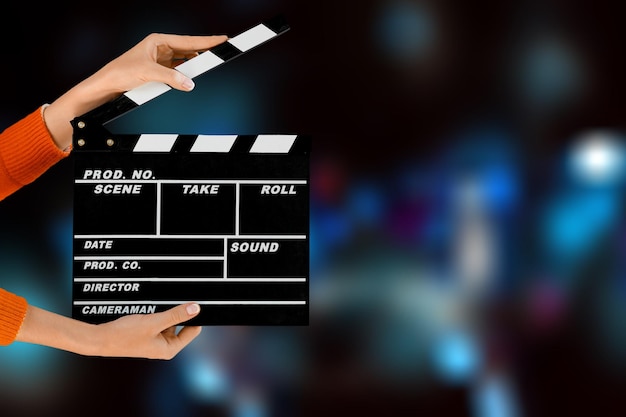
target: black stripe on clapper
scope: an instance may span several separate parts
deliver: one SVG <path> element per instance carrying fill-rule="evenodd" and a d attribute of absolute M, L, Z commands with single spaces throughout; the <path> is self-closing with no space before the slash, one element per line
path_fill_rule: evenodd
<path fill-rule="evenodd" d="M 235 58 L 244 53 L 238 49 L 234 46 L 228 42 L 226 42 L 213 47 L 210 51 L 226 62 L 230 60 Z"/>
<path fill-rule="evenodd" d="M 90 124 L 96 123 L 103 124 L 107 123 L 124 114 L 140 106 L 123 94 L 117 97 L 110 102 L 103 105 L 87 113 L 80 118 L 86 121 L 90 121 Z"/>
<path fill-rule="evenodd" d="M 236 139 L 231 148 L 231 153 L 249 153 L 252 146 L 258 135 L 239 135 Z"/>
<path fill-rule="evenodd" d="M 289 26 L 283 15 L 278 15 L 274 17 L 263 22 L 263 24 L 276 33 L 279 34 L 288 30 Z"/>
<path fill-rule="evenodd" d="M 306 154 L 310 153 L 311 149 L 311 137 L 306 135 L 298 135 L 294 143 L 288 153 L 295 154 Z"/>
<path fill-rule="evenodd" d="M 190 150 L 194 143 L 197 138 L 197 135 L 179 135 L 174 144 L 170 152 L 171 153 L 189 153 Z"/>
<path fill-rule="evenodd" d="M 114 136 L 115 143 L 111 149 L 106 149 L 111 151 L 120 152 L 132 152 L 141 135 L 139 134 L 125 134 L 123 135 L 118 135 Z"/>

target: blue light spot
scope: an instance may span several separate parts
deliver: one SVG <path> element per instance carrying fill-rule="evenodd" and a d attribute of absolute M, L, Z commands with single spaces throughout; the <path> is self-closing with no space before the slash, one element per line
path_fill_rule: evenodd
<path fill-rule="evenodd" d="M 352 225 L 350 221 L 340 211 L 333 209 L 317 209 L 312 217 L 312 221 L 313 225 L 311 235 L 315 234 L 318 241 L 321 245 L 328 245 L 332 247 L 346 242 L 351 235 Z"/>
<path fill-rule="evenodd" d="M 544 238 L 548 251 L 557 258 L 575 260 L 582 256 L 596 243 L 596 239 L 615 221 L 619 212 L 618 207 L 618 200 L 614 194 L 607 192 L 579 193 L 562 197 L 554 202 L 547 210 L 544 227 Z"/>
<path fill-rule="evenodd" d="M 520 413 L 513 394 L 511 385 L 501 376 L 490 376 L 486 381 L 476 386 L 473 395 L 473 407 L 474 411 L 473 415 L 476 417 L 519 417 Z"/>
<path fill-rule="evenodd" d="M 380 367 L 387 376 L 400 380 L 406 377 L 412 377 L 422 375 L 426 366 L 425 362 L 427 353 L 428 335 L 426 330 L 412 317 L 394 317 L 386 320 L 383 327 L 379 327 L 372 335 L 370 350 L 372 357 L 367 358 L 368 366 Z M 370 289 L 360 291 L 368 291 L 368 294 L 360 294 L 364 296 L 357 301 L 362 305 L 368 304 L 367 299 L 373 299 L 380 297 L 381 291 L 372 285 Z"/>
<path fill-rule="evenodd" d="M 457 331 L 449 331 L 442 335 L 435 343 L 433 347 L 433 362 L 436 372 L 445 382 L 454 384 L 459 383 L 465 383 L 476 374 L 481 361 L 479 349 L 476 339 L 466 331 Z"/>
<path fill-rule="evenodd" d="M 513 209 L 516 205 L 519 192 L 519 185 L 512 167 L 502 164 L 494 164 L 484 170 L 482 180 L 484 191 L 484 196 L 487 201 L 487 206 L 500 212 Z"/>
<path fill-rule="evenodd" d="M 222 368 L 214 361 L 206 359 L 190 361 L 186 369 L 186 378 L 189 384 L 191 394 L 199 400 L 203 402 L 220 402 L 228 397 L 230 389 L 228 376 Z"/>
<path fill-rule="evenodd" d="M 407 1 L 396 1 L 390 4 L 386 4 L 386 9 L 382 12 L 375 36 L 380 47 L 391 58 L 395 60 L 404 61 L 424 56 L 432 46 L 435 40 L 436 31 L 435 19 L 431 12 L 425 5 Z"/>
<path fill-rule="evenodd" d="M 563 103 L 576 95 L 581 88 L 583 79 L 581 64 L 571 49 L 558 38 L 546 36 L 533 42 L 528 49 L 519 68 L 520 84 L 523 90 L 522 95 L 531 103 L 541 106 L 550 106 Z"/>
<path fill-rule="evenodd" d="M 375 185 L 369 184 L 361 184 L 352 187 L 349 193 L 348 200 L 349 210 L 351 215 L 351 219 L 369 226 L 379 224 L 384 212 L 384 198 L 381 192 Z"/>
<path fill-rule="evenodd" d="M 265 408 L 260 399 L 253 395 L 249 395 L 242 398 L 238 398 L 235 405 L 234 417 L 265 417 L 267 413 L 265 412 Z"/>

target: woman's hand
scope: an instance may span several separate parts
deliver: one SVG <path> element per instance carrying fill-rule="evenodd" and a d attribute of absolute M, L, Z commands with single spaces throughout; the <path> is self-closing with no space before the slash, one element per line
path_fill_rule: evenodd
<path fill-rule="evenodd" d="M 97 325 L 90 324 L 63 316 L 29 305 L 26 316 L 16 337 L 16 341 L 38 344 L 89 356 L 120 357 L 129 357 L 170 360 L 201 333 L 201 326 L 184 326 L 177 334 L 176 330 L 178 326 L 198 315 L 200 308 L 198 304 L 186 303 L 162 312 L 143 315 L 139 314 L 123 316 L 113 321 Z"/>
<path fill-rule="evenodd" d="M 94 74 L 71 89 L 45 108 L 43 115 L 47 126 L 54 141 L 62 151 L 70 148 L 73 130 L 70 122 L 75 118 L 113 99 L 117 96 L 150 81 L 163 82 L 175 89 L 189 91 L 195 86 L 192 80 L 173 68 L 178 64 L 227 40 L 227 36 L 196 36 L 154 33 L 147 36 L 132 48 L 107 64 Z"/>
<path fill-rule="evenodd" d="M 227 36 L 196 36 L 161 34 L 150 34 L 134 47 L 106 65 L 94 76 L 102 87 L 109 88 L 111 94 L 116 95 L 135 88 L 148 81 L 156 81 L 165 83 L 173 88 L 184 91 L 190 91 L 194 85 L 193 81 L 181 73 L 172 69 L 177 65 L 185 60 L 197 56 L 199 52 L 217 45 L 227 40 Z"/>

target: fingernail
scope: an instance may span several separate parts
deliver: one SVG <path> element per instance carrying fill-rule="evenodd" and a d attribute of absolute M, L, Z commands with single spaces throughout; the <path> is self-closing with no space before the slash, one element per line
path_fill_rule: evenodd
<path fill-rule="evenodd" d="M 193 315 L 197 314 L 200 310 L 200 306 L 197 304 L 191 304 L 186 307 L 186 310 L 189 315 Z"/>
<path fill-rule="evenodd" d="M 187 78 L 183 81 L 182 86 L 183 88 L 188 91 L 192 90 L 195 86 L 195 83 L 189 78 Z"/>

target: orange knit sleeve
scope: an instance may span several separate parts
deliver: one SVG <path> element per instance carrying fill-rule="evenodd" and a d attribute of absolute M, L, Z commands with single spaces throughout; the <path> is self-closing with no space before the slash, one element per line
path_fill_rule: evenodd
<path fill-rule="evenodd" d="M 49 168 L 68 154 L 58 149 L 45 125 L 42 115 L 42 107 L 23 118 L 0 133 L 0 201 L 23 186 L 32 182 Z M 24 298 L 4 290 L 0 288 L 0 345 L 8 345 L 14 341 L 25 317 L 28 304 Z"/>
<path fill-rule="evenodd" d="M 15 339 L 26 314 L 27 307 L 27 303 L 25 299 L 0 288 L 0 345 L 7 345 L 12 343 Z"/>
<path fill-rule="evenodd" d="M 21 120 L 4 130 L 0 135 L 0 201 L 23 186 L 29 184 L 45 172 L 50 167 L 69 154 L 60 150 L 53 141 L 51 136 L 46 126 L 39 108 Z"/>

